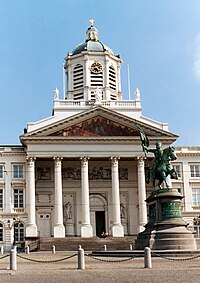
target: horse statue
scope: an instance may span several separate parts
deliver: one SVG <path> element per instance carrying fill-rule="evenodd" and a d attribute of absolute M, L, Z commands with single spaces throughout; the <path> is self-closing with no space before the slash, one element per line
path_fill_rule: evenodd
<path fill-rule="evenodd" d="M 170 163 L 170 161 L 176 160 L 177 158 L 176 154 L 175 153 L 174 148 L 173 146 L 169 146 L 162 151 L 161 157 L 159 160 L 155 158 L 153 168 L 151 168 L 147 167 L 146 173 L 146 182 L 149 183 L 150 183 L 151 180 L 153 184 L 153 191 L 156 191 L 156 180 L 158 180 L 158 181 L 157 185 L 159 189 L 162 189 L 162 183 L 165 182 L 166 188 L 169 188 L 169 185 L 167 181 L 167 177 L 169 174 L 171 178 L 174 179 L 178 179 L 178 175 L 177 173 Z"/>

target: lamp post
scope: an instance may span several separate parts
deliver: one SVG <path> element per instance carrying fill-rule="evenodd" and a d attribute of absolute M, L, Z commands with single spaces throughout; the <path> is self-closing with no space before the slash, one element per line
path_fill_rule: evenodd
<path fill-rule="evenodd" d="M 16 244 L 16 239 L 17 241 L 16 237 L 15 228 L 15 224 L 19 224 L 21 221 L 19 217 L 15 218 L 11 219 L 13 220 L 8 220 L 8 226 L 10 229 L 11 231 L 12 227 L 14 229 L 13 232 L 14 233 L 13 238 L 13 248 Z"/>

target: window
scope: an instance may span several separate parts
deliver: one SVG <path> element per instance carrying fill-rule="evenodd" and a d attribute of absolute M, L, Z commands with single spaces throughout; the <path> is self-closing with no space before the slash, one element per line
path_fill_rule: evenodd
<path fill-rule="evenodd" d="M 81 64 L 77 64 L 74 68 L 73 75 L 73 85 L 75 92 L 76 90 L 80 90 L 76 92 L 75 94 L 74 92 L 74 100 L 80 100 L 84 98 L 83 93 L 83 91 L 79 91 L 83 88 L 83 66 Z"/>
<path fill-rule="evenodd" d="M 196 206 L 200 206 L 200 188 L 192 188 L 192 205 L 196 207 Z"/>
<path fill-rule="evenodd" d="M 190 169 L 191 177 L 200 177 L 200 166 L 198 165 L 190 165 Z"/>
<path fill-rule="evenodd" d="M 23 190 L 21 189 L 14 189 L 14 208 L 23 208 Z"/>
<path fill-rule="evenodd" d="M 0 240 L 2 243 L 3 239 L 3 224 L 0 223 Z"/>
<path fill-rule="evenodd" d="M 23 165 L 14 165 L 13 168 L 13 177 L 16 178 L 23 178 Z"/>
<path fill-rule="evenodd" d="M 4 167 L 3 165 L 0 165 L 0 178 L 3 178 L 3 174 L 4 170 L 3 171 Z"/>
<path fill-rule="evenodd" d="M 200 216 L 198 216 L 198 217 L 193 219 L 193 226 L 196 233 L 195 237 L 200 238 Z"/>
<path fill-rule="evenodd" d="M 0 189 L 0 208 L 3 208 L 3 189 Z"/>
<path fill-rule="evenodd" d="M 113 66 L 110 66 L 109 69 L 109 85 L 112 90 L 116 90 L 116 75 L 115 70 Z"/>
<path fill-rule="evenodd" d="M 174 170 L 177 172 L 178 176 L 178 178 L 179 178 L 183 177 L 181 175 L 181 165 L 176 165 L 178 164 L 174 165 L 173 166 Z"/>
<path fill-rule="evenodd" d="M 14 240 L 15 244 L 16 242 L 20 242 L 24 241 L 24 224 L 22 223 L 17 223 L 15 224 L 14 225 Z"/>

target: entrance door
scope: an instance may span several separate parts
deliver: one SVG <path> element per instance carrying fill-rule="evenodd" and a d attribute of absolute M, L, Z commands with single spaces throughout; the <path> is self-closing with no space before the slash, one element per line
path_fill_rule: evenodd
<path fill-rule="evenodd" d="M 105 229 L 105 211 L 95 211 L 96 228 L 96 236 L 100 237 L 102 232 L 106 232 Z"/>

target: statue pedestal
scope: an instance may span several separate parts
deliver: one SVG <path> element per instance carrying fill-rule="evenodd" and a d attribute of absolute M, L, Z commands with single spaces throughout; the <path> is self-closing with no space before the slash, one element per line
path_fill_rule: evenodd
<path fill-rule="evenodd" d="M 182 219 L 181 208 L 181 201 L 183 197 L 178 191 L 177 189 L 173 189 L 161 189 L 154 192 L 148 197 L 146 201 L 148 205 L 149 209 L 149 222 L 145 226 L 145 230 L 139 234 L 135 243 L 135 250 L 142 250 L 146 247 L 149 247 L 154 250 L 197 250 L 196 242 L 193 232 L 187 229 L 188 224 Z"/>
<path fill-rule="evenodd" d="M 74 224 L 72 219 L 67 219 L 66 223 L 65 224 L 65 232 L 66 236 L 74 236 Z"/>

